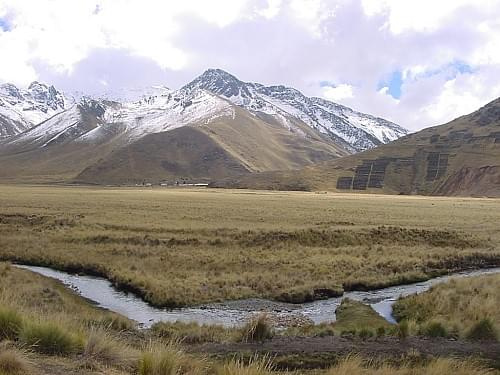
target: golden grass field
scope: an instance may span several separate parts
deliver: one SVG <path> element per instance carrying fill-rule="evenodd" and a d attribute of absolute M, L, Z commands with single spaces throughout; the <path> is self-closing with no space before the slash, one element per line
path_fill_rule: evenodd
<path fill-rule="evenodd" d="M 433 275 L 473 267 L 500 265 L 500 249 L 499 245 L 500 200 L 485 199 L 363 195 L 290 192 L 265 192 L 234 190 L 36 186 L 0 186 L 0 259 L 103 275 L 123 288 L 135 291 L 155 305 L 179 306 L 250 297 L 261 297 L 294 302 L 300 302 L 340 294 L 343 290 L 371 288 L 428 278 Z"/>
<path fill-rule="evenodd" d="M 127 375 L 269 375 L 273 374 L 316 375 L 489 375 L 499 374 L 476 359 L 426 358 L 414 352 L 399 361 L 378 361 L 353 355 L 338 359 L 336 364 L 325 370 L 276 371 L 271 357 L 251 357 L 250 364 L 246 358 L 209 358 L 201 353 L 193 354 L 186 352 L 188 342 L 182 342 L 156 335 L 156 331 L 139 330 L 127 319 L 116 314 L 99 309 L 56 281 L 14 267 L 7 263 L 0 263 L 0 375 L 48 375 L 83 374 Z M 349 327 L 353 322 L 352 315 L 360 316 L 363 323 L 379 321 L 381 317 L 373 318 L 368 310 L 356 303 L 352 306 L 344 306 L 353 313 L 340 318 Z M 226 334 L 236 333 L 234 328 Z M 181 325 L 178 329 L 187 329 Z"/>

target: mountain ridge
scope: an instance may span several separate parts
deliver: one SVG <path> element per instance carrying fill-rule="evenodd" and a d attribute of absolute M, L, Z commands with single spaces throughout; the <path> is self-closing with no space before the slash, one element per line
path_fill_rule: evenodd
<path fill-rule="evenodd" d="M 294 171 L 275 171 L 253 174 L 251 178 L 227 179 L 214 182 L 213 187 L 224 187 L 266 189 L 286 189 L 292 186 L 300 186 L 305 190 L 317 190 L 362 192 L 400 194 L 477 196 L 500 197 L 500 97 L 473 112 L 442 125 L 427 128 L 376 148 L 352 155 L 304 167 Z"/>
<path fill-rule="evenodd" d="M 396 139 L 409 133 L 407 130 L 389 121 L 380 118 L 355 111 L 348 107 L 318 97 L 307 97 L 296 89 L 282 85 L 265 86 L 259 83 L 243 82 L 233 75 L 220 69 L 208 69 L 201 75 L 183 87 L 183 89 L 202 88 L 227 98 L 235 104 L 243 107 L 251 111 L 262 112 L 273 115 L 290 115 L 296 117 L 310 126 L 331 137 L 345 146 L 351 152 L 361 151 Z"/>

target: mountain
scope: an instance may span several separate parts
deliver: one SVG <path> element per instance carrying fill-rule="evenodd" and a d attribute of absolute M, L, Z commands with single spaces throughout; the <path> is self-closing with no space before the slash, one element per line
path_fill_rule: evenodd
<path fill-rule="evenodd" d="M 179 181 L 210 182 L 228 177 L 235 178 L 255 173 L 277 170 L 295 170 L 312 164 L 332 160 L 395 139 L 408 132 L 397 125 L 318 98 L 308 98 L 295 89 L 279 86 L 265 86 L 255 83 L 245 83 L 228 73 L 217 69 L 210 69 L 177 91 L 161 86 L 150 88 L 137 100 L 124 100 L 120 98 L 137 98 L 138 90 L 118 91 L 103 98 L 82 97 L 77 101 L 70 102 L 53 87 L 34 82 L 25 92 L 7 84 L 2 86 L 2 98 L 7 98 L 5 116 L 8 120 L 4 137 L 0 142 L 0 181 L 52 182 L 57 181 L 99 184 L 134 184 L 144 182 Z"/>
<path fill-rule="evenodd" d="M 460 117 L 444 125 L 428 128 L 395 141 L 361 153 L 322 163 L 305 167 L 296 171 L 285 171 L 254 174 L 251 178 L 227 179 L 214 183 L 214 186 L 227 187 L 240 187 L 274 189 L 287 189 L 291 186 L 299 186 L 305 190 L 360 191 L 379 193 L 468 196 L 485 196 L 500 197 L 500 98 L 468 115 Z"/>
<path fill-rule="evenodd" d="M 209 69 L 204 73 L 186 86 L 185 89 L 201 88 L 226 98 L 235 104 L 255 113 L 261 113 L 282 118 L 286 120 L 292 118 L 299 120 L 323 134 L 328 136 L 351 152 L 362 151 L 395 140 L 405 135 L 409 132 L 400 126 L 386 120 L 358 112 L 344 106 L 319 98 L 305 96 L 298 90 L 284 86 L 267 86 L 257 83 L 249 83 L 241 81 L 234 76 L 220 69 Z"/>
<path fill-rule="evenodd" d="M 201 88 L 184 88 L 174 91 L 166 89 L 135 102 L 123 103 L 107 100 L 84 97 L 72 106 L 22 133 L 3 140 L 0 144 L 0 180 L 36 182 L 73 181 L 88 183 L 134 184 L 144 181 L 155 182 L 166 180 L 209 181 L 216 178 L 269 170 L 299 168 L 305 165 L 346 155 L 346 150 L 324 135 L 293 118 L 285 122 L 264 114 L 257 115 L 235 105 L 228 100 Z"/>
<path fill-rule="evenodd" d="M 29 129 L 33 126 L 65 110 L 71 102 L 60 92 L 52 86 L 37 82 L 34 82 L 29 85 L 28 89 L 24 90 L 18 89 L 15 85 L 7 83 L 0 85 L 0 139 L 15 135 Z"/>

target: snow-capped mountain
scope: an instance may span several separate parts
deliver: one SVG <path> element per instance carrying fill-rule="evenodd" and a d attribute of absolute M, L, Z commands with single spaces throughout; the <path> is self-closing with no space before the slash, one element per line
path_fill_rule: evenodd
<path fill-rule="evenodd" d="M 350 108 L 316 97 L 308 98 L 298 90 L 284 86 L 267 86 L 257 83 L 247 83 L 220 69 L 210 69 L 184 87 L 184 90 L 191 90 L 195 88 L 201 88 L 229 99 L 233 103 L 254 112 L 261 112 L 281 118 L 293 117 L 302 121 L 311 127 L 341 143 L 351 151 L 360 151 L 372 148 L 378 145 L 392 141 L 408 134 L 407 130 L 398 125 L 386 120 L 355 111 Z"/>
<path fill-rule="evenodd" d="M 50 139 L 57 139 L 65 133 L 72 134 L 71 139 L 82 141 L 99 141 L 99 137 L 109 136 L 111 130 L 114 135 L 117 131 L 129 142 L 148 134 L 170 130 L 184 125 L 206 121 L 219 116 L 235 116 L 234 104 L 257 116 L 270 116 L 286 129 L 298 136 L 306 136 L 301 124 L 305 124 L 350 152 L 362 151 L 394 140 L 408 133 L 406 129 L 386 120 L 358 112 L 344 106 L 319 98 L 305 96 L 298 90 L 284 86 L 267 86 L 257 83 L 247 83 L 220 69 L 209 69 L 190 83 L 178 90 L 173 91 L 165 86 L 155 86 L 141 89 L 121 90 L 92 99 L 80 94 L 77 103 L 73 98 L 69 100 L 52 86 L 34 81 L 27 90 L 21 90 L 11 84 L 0 85 L 0 138 L 7 138 L 23 132 L 22 137 L 10 140 L 15 143 L 22 139 L 30 141 L 42 140 L 45 146 Z M 81 111 L 89 106 L 100 107 L 92 127 L 85 126 L 77 131 Z M 45 121 L 44 126 L 37 126 Z"/>
<path fill-rule="evenodd" d="M 205 90 L 200 89 L 171 91 L 167 89 L 156 90 L 156 95 L 145 96 L 137 101 L 121 103 L 104 99 L 97 99 L 84 96 L 76 103 L 47 120 L 25 131 L 17 136 L 7 139 L 7 145 L 27 144 L 45 147 L 63 142 L 71 141 L 81 143 L 101 143 L 107 141 L 111 138 L 119 139 L 121 144 L 128 144 L 148 134 L 163 132 L 191 124 L 206 124 L 216 118 L 223 116 L 234 117 L 235 113 L 231 102 Z"/>
<path fill-rule="evenodd" d="M 15 85 L 7 83 L 0 85 L 0 138 L 11 136 L 22 132 L 63 111 L 72 104 L 72 100 L 67 98 L 53 86 L 50 86 L 36 81 L 31 83 L 26 90 L 17 88 Z"/>

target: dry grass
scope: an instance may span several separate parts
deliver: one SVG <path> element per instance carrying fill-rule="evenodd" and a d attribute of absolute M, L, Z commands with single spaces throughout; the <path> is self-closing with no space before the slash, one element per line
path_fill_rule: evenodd
<path fill-rule="evenodd" d="M 314 325 L 306 325 L 299 327 L 288 328 L 283 334 L 293 336 L 317 336 L 321 337 L 325 336 L 344 335 L 357 336 L 364 339 L 374 336 L 383 336 L 397 333 L 396 327 L 390 324 L 369 306 L 356 301 L 345 298 L 335 312 L 336 314 L 336 321 L 332 323 L 325 323 Z"/>
<path fill-rule="evenodd" d="M 342 361 L 339 365 L 332 368 L 326 372 L 326 375 L 488 375 L 494 374 L 491 370 L 483 369 L 475 364 L 447 359 L 440 359 L 434 360 L 425 365 L 404 365 L 400 367 L 395 367 L 390 365 L 372 366 L 363 362 L 359 357 L 349 357 Z"/>
<path fill-rule="evenodd" d="M 82 355 L 88 367 L 93 367 L 97 364 L 103 365 L 107 367 L 111 366 L 120 367 L 127 369 L 133 368 L 134 364 L 138 359 L 138 352 L 130 347 L 125 340 L 115 338 L 109 331 L 94 328 L 88 333 Z"/>
<path fill-rule="evenodd" d="M 371 288 L 424 279 L 437 273 L 500 262 L 500 250 L 496 247 L 500 236 L 494 224 L 500 220 L 500 200 L 369 196 L 299 193 L 271 193 L 267 192 L 157 189 L 148 190 L 124 189 L 1 186 L 0 194 L 0 257 L 29 263 L 49 265 L 57 268 L 103 275 L 122 287 L 136 292 L 155 305 L 178 306 L 240 298 L 262 297 L 295 302 L 301 302 L 338 294 L 345 289 Z"/>
<path fill-rule="evenodd" d="M 240 340 L 244 342 L 262 342 L 271 339 L 275 334 L 273 326 L 268 315 L 266 314 L 260 314 L 253 317 L 241 328 Z"/>
<path fill-rule="evenodd" d="M 206 374 L 209 367 L 205 361 L 193 357 L 186 354 L 174 341 L 167 344 L 156 343 L 152 342 L 143 351 L 139 360 L 138 371 L 138 375 L 201 375 Z"/>
<path fill-rule="evenodd" d="M 253 358 L 248 362 L 246 363 L 241 360 L 234 360 L 225 364 L 221 365 L 215 367 L 214 375 L 271 375 L 273 372 L 273 368 L 272 363 L 269 358 L 265 357 L 263 358 Z"/>
<path fill-rule="evenodd" d="M 433 325 L 440 324 L 449 334 L 474 339 L 494 339 L 500 332 L 500 275 L 489 275 L 485 276 L 463 279 L 454 279 L 447 283 L 437 285 L 427 292 L 402 299 L 397 302 L 394 307 L 395 315 L 400 320 L 404 319 L 415 322 L 424 333 Z"/>
<path fill-rule="evenodd" d="M 30 370 L 31 366 L 24 353 L 18 349 L 8 348 L 0 348 L 0 375 L 19 375 L 28 374 Z"/>
<path fill-rule="evenodd" d="M 162 339 L 177 341 L 187 345 L 205 343 L 211 343 L 234 342 L 241 336 L 240 329 L 236 328 L 231 328 L 218 325 L 201 325 L 194 322 L 190 323 L 178 322 L 158 322 L 153 325 L 151 329 L 153 333 Z"/>

